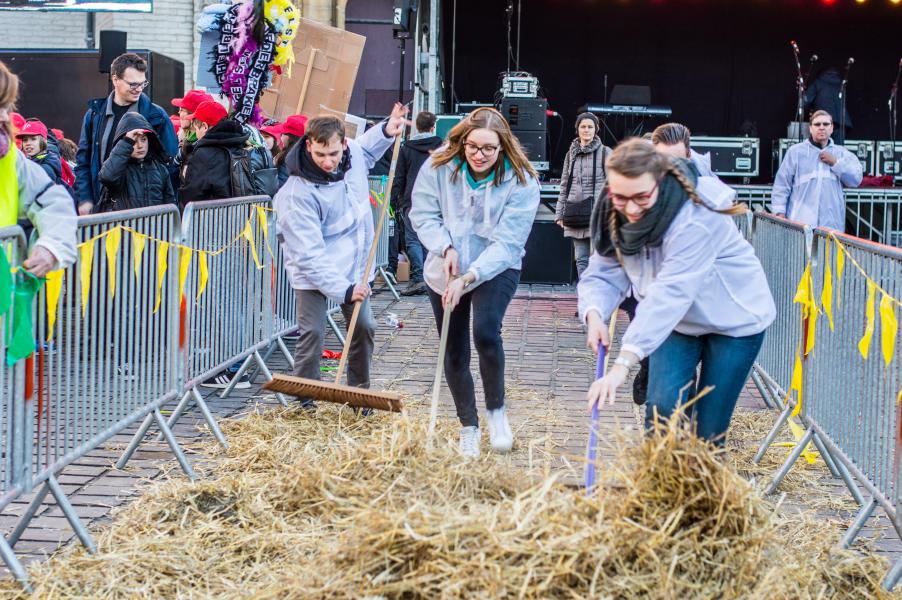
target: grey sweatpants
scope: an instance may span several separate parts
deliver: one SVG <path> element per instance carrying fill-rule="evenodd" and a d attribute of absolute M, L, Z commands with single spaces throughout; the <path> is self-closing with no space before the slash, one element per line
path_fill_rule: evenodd
<path fill-rule="evenodd" d="M 296 298 L 296 311 L 299 333 L 294 356 L 295 363 L 293 375 L 316 380 L 320 380 L 320 367 L 327 321 L 327 298 L 317 290 L 294 290 Z M 369 388 L 369 372 L 374 346 L 374 337 L 376 324 L 368 298 L 361 308 L 354 334 L 348 354 L 348 385 Z M 347 325 L 350 321 L 354 304 L 342 304 L 341 309 Z"/>

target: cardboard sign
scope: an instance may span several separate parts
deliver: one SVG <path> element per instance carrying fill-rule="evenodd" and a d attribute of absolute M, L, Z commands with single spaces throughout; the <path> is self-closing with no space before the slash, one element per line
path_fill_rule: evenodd
<path fill-rule="evenodd" d="M 360 35 L 335 28 L 307 19 L 302 18 L 299 23 L 297 35 L 293 43 L 295 59 L 290 79 L 287 74 L 274 76 L 272 86 L 264 92 L 259 105 L 265 113 L 281 122 L 291 114 L 303 114 L 311 118 L 324 113 L 345 113 L 349 105 L 366 38 Z"/>

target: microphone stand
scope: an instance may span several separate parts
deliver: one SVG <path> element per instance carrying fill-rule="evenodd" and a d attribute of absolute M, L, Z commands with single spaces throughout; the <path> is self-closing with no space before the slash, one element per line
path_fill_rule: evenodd
<path fill-rule="evenodd" d="M 840 130 L 844 146 L 845 142 L 846 109 L 846 89 L 850 68 L 854 61 L 851 57 L 847 62 L 843 79 L 841 84 L 840 95 L 841 105 L 840 126 Z"/>
<path fill-rule="evenodd" d="M 791 43 L 793 50 L 796 68 L 797 68 L 797 77 L 796 81 L 797 95 L 796 119 L 797 125 L 797 142 L 802 142 L 802 127 L 804 116 L 804 107 L 805 79 L 803 75 L 799 58 L 799 51 L 796 42 L 792 41 Z"/>
<path fill-rule="evenodd" d="M 897 90 L 899 78 L 902 71 L 902 60 L 900 60 L 895 79 L 891 87 L 891 92 L 888 103 L 890 127 L 891 153 L 891 159 L 895 164 L 896 150 L 897 113 Z M 897 177 L 893 177 L 893 186 Z M 898 176 L 898 173 L 893 174 Z"/>

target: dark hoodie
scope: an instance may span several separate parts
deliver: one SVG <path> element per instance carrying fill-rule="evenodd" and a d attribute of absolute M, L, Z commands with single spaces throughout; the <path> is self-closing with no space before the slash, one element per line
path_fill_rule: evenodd
<path fill-rule="evenodd" d="M 106 212 L 131 209 L 171 203 L 175 203 L 175 196 L 167 164 L 169 159 L 157 135 L 145 117 L 137 112 L 127 112 L 121 119 L 115 132 L 114 145 L 107 160 L 103 164 L 99 174 L 99 178 L 103 186 L 100 203 L 95 208 L 95 212 Z M 135 143 L 125 135 L 134 129 L 145 129 L 148 140 L 148 152 L 144 159 L 138 160 L 131 157 Z"/>
<path fill-rule="evenodd" d="M 245 152 L 245 145 L 249 137 L 240 123 L 231 119 L 224 119 L 208 130 L 205 136 L 196 143 L 193 150 L 189 156 L 180 193 L 180 200 L 183 205 L 193 201 L 229 198 L 234 197 L 231 182 L 230 169 L 233 157 Z"/>
<path fill-rule="evenodd" d="M 842 78 L 839 72 L 833 68 L 829 68 L 818 76 L 809 86 L 806 93 L 806 102 L 810 111 L 819 110 L 825 110 L 831 115 L 835 126 L 835 134 L 839 134 L 842 108 L 842 102 L 840 95 Z M 853 128 L 852 122 L 847 109 L 845 124 L 846 128 Z"/>
<path fill-rule="evenodd" d="M 351 167 L 351 156 L 350 149 L 346 148 L 343 153 L 342 158 L 335 172 L 327 173 L 316 165 L 307 149 L 307 136 L 303 136 L 293 147 L 286 156 L 285 164 L 288 168 L 289 175 L 298 176 L 314 184 L 327 184 L 342 181 Z"/>
<path fill-rule="evenodd" d="M 429 156 L 431 152 L 443 144 L 442 138 L 435 135 L 407 140 L 401 148 L 396 169 L 391 200 L 395 210 L 405 213 L 410 210 L 412 193 L 418 172 Z"/>

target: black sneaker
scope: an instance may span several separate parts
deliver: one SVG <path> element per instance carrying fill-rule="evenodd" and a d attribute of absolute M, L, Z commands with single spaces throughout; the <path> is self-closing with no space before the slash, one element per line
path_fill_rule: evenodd
<path fill-rule="evenodd" d="M 637 372 L 633 382 L 633 399 L 634 403 L 641 406 L 645 404 L 647 400 L 648 377 L 649 367 L 649 359 L 647 357 L 639 362 L 639 371 Z"/>
<path fill-rule="evenodd" d="M 200 384 L 203 387 L 219 389 L 225 389 L 235 377 L 237 373 L 225 372 L 214 376 L 206 380 Z M 249 376 L 245 374 L 238 380 L 233 389 L 246 389 L 251 387 Z"/>
<path fill-rule="evenodd" d="M 426 293 L 426 285 L 424 281 L 420 281 L 416 282 L 411 281 L 408 285 L 404 290 L 400 292 L 400 295 L 405 296 L 410 296 L 421 295 Z"/>

